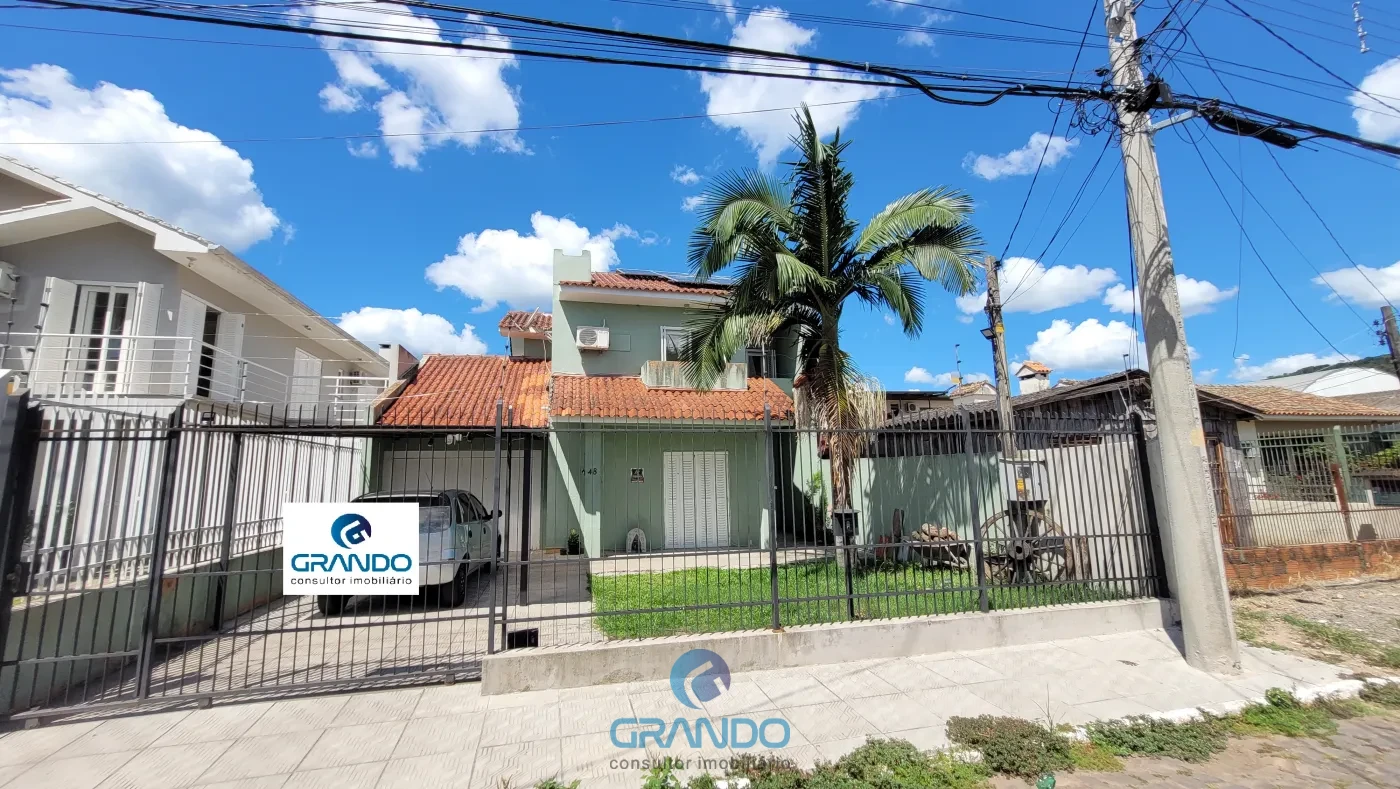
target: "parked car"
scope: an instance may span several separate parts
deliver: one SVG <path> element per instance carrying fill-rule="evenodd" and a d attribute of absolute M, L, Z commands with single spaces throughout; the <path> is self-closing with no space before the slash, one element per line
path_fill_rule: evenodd
<path fill-rule="evenodd" d="M 492 515 L 472 493 L 461 490 L 445 490 L 438 492 L 386 492 L 365 494 L 353 499 L 357 502 L 418 504 L 419 508 L 419 584 L 424 593 L 444 607 L 457 607 L 465 601 L 469 576 L 475 570 L 489 567 L 491 556 Z M 348 595 L 318 595 L 316 604 L 322 614 L 332 616 L 342 615 L 352 597 Z M 500 556 L 501 539 L 497 535 L 495 542 L 496 557 Z"/>

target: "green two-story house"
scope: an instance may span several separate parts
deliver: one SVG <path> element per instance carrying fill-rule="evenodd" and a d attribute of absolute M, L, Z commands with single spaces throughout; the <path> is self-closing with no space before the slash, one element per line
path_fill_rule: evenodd
<path fill-rule="evenodd" d="M 659 273 L 593 271 L 589 253 L 573 256 L 556 251 L 554 263 L 548 498 L 546 540 L 564 540 L 576 529 L 588 555 L 625 551 L 767 546 L 770 519 L 765 434 L 759 428 L 766 405 L 775 424 L 790 423 L 793 352 L 788 343 L 776 341 L 774 347 L 746 349 L 733 359 L 723 375 L 703 390 L 689 379 L 681 355 L 697 312 L 723 304 L 727 286 Z"/>

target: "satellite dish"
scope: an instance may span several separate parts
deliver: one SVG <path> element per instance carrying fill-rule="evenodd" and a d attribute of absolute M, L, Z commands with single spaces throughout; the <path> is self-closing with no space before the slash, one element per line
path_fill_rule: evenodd
<path fill-rule="evenodd" d="M 632 528 L 628 533 L 626 539 L 626 551 L 629 553 L 643 553 L 647 551 L 647 541 L 645 533 L 641 528 Z"/>

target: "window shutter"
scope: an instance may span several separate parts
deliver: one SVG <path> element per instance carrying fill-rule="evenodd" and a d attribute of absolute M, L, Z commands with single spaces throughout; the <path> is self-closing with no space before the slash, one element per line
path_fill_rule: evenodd
<path fill-rule="evenodd" d="M 242 352 L 246 315 L 225 313 L 218 318 L 216 345 L 220 352 L 215 357 L 213 389 L 217 395 L 230 400 L 237 401 L 242 400 L 240 359 Z"/>
<path fill-rule="evenodd" d="M 30 386 L 38 396 L 61 396 L 66 372 L 71 362 L 79 358 L 82 343 L 68 336 L 72 331 L 77 298 L 77 286 L 70 281 L 46 276 L 41 306 L 42 314 L 38 328 L 40 332 L 30 359 Z"/>
<path fill-rule="evenodd" d="M 127 365 L 129 385 L 128 394 L 152 394 L 168 392 L 168 387 L 161 387 L 165 391 L 155 392 L 155 364 L 169 361 L 170 349 L 159 343 L 156 339 L 161 293 L 161 284 L 138 282 L 133 333 L 136 337 L 131 342 L 131 355 Z"/>
<path fill-rule="evenodd" d="M 175 337 L 187 339 L 175 341 L 174 368 L 172 376 L 172 393 L 190 397 L 194 396 L 198 373 L 203 325 L 207 306 L 200 300 L 182 290 L 176 324 Z"/>

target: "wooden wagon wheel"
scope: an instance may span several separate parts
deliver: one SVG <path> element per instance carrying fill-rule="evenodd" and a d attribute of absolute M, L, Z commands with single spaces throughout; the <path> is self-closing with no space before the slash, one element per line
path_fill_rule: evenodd
<path fill-rule="evenodd" d="M 1067 535 L 1063 528 L 1038 511 L 1027 510 L 1020 525 L 1007 511 L 996 512 L 983 523 L 981 529 L 984 545 L 984 562 L 989 582 L 1005 584 L 1053 582 L 1087 577 L 1091 568 L 1085 538 Z"/>

